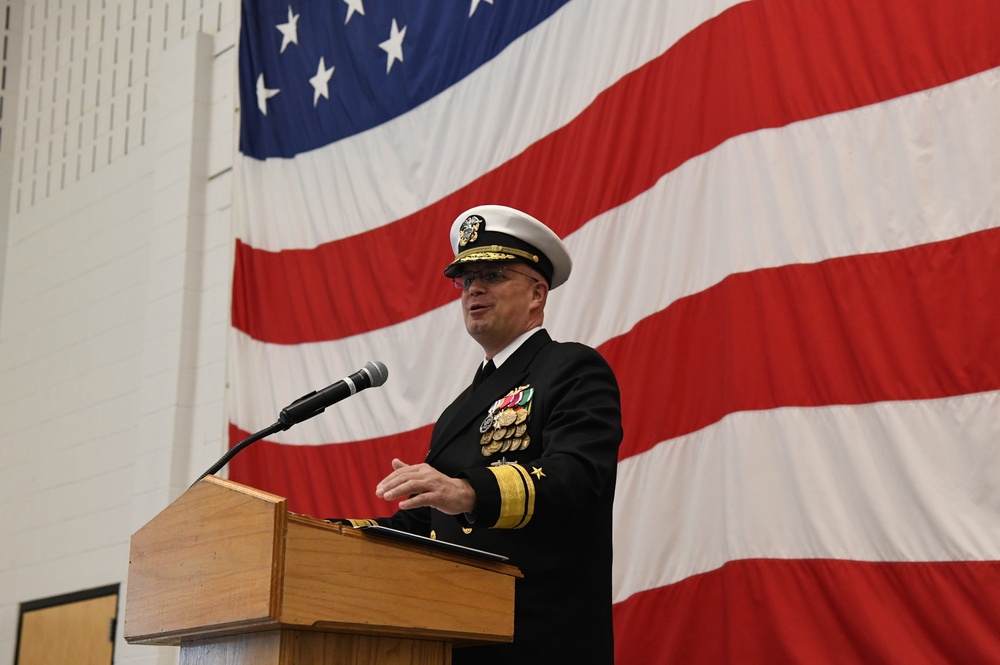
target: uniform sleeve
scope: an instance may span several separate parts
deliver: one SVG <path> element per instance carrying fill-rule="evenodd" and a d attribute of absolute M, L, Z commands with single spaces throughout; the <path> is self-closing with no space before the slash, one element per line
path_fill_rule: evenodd
<path fill-rule="evenodd" d="M 546 364 L 544 384 L 539 380 L 533 400 L 529 431 L 541 436 L 540 446 L 531 446 L 535 453 L 531 458 L 520 458 L 514 463 L 465 470 L 459 475 L 469 480 L 478 496 L 474 517 L 476 525 L 499 529 L 519 529 L 533 522 L 576 520 L 583 524 L 601 507 L 614 487 L 619 446 L 622 439 L 620 395 L 617 382 L 609 366 L 597 351 L 584 345 L 563 345 L 560 354 Z"/>
<path fill-rule="evenodd" d="M 354 518 L 328 518 L 328 521 L 335 522 L 354 527 L 374 526 L 378 525 L 427 537 L 430 533 L 430 508 L 417 508 L 405 511 L 401 510 L 389 517 L 369 518 L 362 519 Z"/>

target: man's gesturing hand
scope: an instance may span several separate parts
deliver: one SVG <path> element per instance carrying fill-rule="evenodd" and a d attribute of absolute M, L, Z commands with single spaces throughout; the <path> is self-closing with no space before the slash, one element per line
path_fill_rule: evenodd
<path fill-rule="evenodd" d="M 448 477 L 426 463 L 408 465 L 397 458 L 392 460 L 393 471 L 376 486 L 376 496 L 389 502 L 406 496 L 398 505 L 400 509 L 410 509 L 425 506 L 433 507 L 446 514 L 471 513 L 475 509 L 476 494 L 467 480 Z"/>

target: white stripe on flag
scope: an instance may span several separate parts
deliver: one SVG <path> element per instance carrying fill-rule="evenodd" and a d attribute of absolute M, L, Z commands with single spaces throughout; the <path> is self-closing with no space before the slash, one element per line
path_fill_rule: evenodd
<path fill-rule="evenodd" d="M 870 561 L 980 561 L 1000 559 L 1000 496 L 996 491 L 996 478 L 1000 477 L 1000 456 L 991 452 L 1000 438 L 1000 392 L 988 392 L 945 399 L 736 413 L 701 431 L 663 443 L 620 463 L 615 506 L 614 602 L 718 568 L 728 561 L 756 558 L 807 559 L 825 558 Z"/>

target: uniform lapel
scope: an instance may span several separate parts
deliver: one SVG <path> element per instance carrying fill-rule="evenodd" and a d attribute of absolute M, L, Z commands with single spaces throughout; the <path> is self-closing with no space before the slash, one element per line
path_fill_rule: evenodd
<path fill-rule="evenodd" d="M 474 391 L 470 385 L 444 413 L 439 421 L 432 439 L 429 452 L 425 461 L 429 463 L 445 448 L 470 427 L 472 421 L 477 418 L 482 419 L 491 405 L 513 387 L 522 384 L 532 361 L 542 347 L 552 341 L 547 332 L 543 329 L 533 335 L 521 345 L 522 346 Z"/>

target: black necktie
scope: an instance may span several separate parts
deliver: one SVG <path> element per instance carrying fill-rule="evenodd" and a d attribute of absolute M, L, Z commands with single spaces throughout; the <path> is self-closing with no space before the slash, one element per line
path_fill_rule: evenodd
<path fill-rule="evenodd" d="M 473 389 L 475 389 L 485 381 L 497 368 L 491 358 L 484 366 L 482 364 L 476 374 L 473 385 Z"/>

